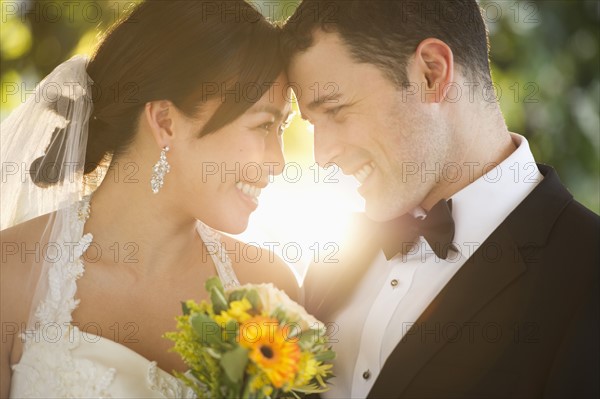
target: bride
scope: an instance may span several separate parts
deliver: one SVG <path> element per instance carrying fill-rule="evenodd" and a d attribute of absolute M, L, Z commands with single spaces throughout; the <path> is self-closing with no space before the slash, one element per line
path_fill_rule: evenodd
<path fill-rule="evenodd" d="M 298 286 L 290 268 L 266 251 L 249 247 L 216 231 L 238 234 L 244 230 L 271 175 L 281 173 L 284 164 L 281 134 L 291 107 L 282 89 L 287 84 L 278 50 L 278 32 L 256 10 L 243 1 L 201 1 L 145 1 L 107 34 L 90 61 L 78 56 L 58 66 L 38 87 L 35 93 L 2 123 L 2 226 L 1 311 L 3 328 L 1 354 L 1 397 L 181 397 L 190 393 L 168 372 L 187 369 L 162 334 L 175 329 L 174 317 L 181 313 L 180 300 L 205 300 L 204 280 L 217 274 L 226 287 L 244 283 L 272 282 L 297 300 Z"/>

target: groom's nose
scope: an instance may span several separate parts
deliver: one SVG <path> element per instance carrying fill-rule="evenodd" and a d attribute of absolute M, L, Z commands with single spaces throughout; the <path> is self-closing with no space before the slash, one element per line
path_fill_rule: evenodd
<path fill-rule="evenodd" d="M 314 157 L 318 165 L 324 168 L 330 165 L 341 152 L 342 147 L 340 141 L 337 136 L 335 129 L 327 129 L 327 131 L 316 125 L 314 127 Z"/>

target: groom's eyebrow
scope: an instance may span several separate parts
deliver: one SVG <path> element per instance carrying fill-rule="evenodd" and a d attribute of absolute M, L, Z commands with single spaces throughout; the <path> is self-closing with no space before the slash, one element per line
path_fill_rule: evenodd
<path fill-rule="evenodd" d="M 339 98 L 342 97 L 342 94 L 338 92 L 334 92 L 332 93 L 326 94 L 316 99 L 307 105 L 308 110 L 314 110 L 318 108 L 324 104 L 330 102 L 337 103 Z"/>

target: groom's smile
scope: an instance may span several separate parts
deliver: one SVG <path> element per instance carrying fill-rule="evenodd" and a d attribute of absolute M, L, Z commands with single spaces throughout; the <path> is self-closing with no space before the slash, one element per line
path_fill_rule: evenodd
<path fill-rule="evenodd" d="M 354 214 L 346 237 L 340 240 L 339 263 L 317 258 L 309 267 L 303 285 L 305 307 L 336 327 L 330 336 L 335 336 L 334 384 L 322 398 L 555 397 L 598 397 L 598 279 L 600 218 L 573 199 L 550 166 L 537 164 L 526 138 L 510 131 L 500 108 L 498 83 L 492 80 L 489 58 L 490 39 L 485 22 L 485 9 L 475 0 L 303 0 L 284 27 L 280 44 L 302 116 L 313 125 L 315 160 L 322 168 L 334 163 L 360 183 L 358 191 L 365 200 L 366 214 Z M 527 348 L 509 333 L 518 325 L 535 326 L 536 338 Z M 467 326 L 493 326 L 497 334 L 465 334 Z"/>
<path fill-rule="evenodd" d="M 362 167 L 356 172 L 353 173 L 353 175 L 358 181 L 361 185 L 364 183 L 374 170 L 375 166 L 373 162 L 366 164 Z"/>

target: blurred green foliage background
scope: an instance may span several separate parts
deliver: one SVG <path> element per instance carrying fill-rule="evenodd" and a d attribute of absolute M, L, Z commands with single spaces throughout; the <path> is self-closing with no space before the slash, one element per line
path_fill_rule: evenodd
<path fill-rule="evenodd" d="M 490 31 L 491 55 L 496 92 L 510 130 L 524 135 L 528 138 L 537 161 L 555 166 L 561 178 L 577 199 L 596 212 L 600 213 L 600 115 L 600 2 L 592 0 L 526 1 L 501 1 L 481 0 L 484 18 Z M 90 54 L 104 31 L 139 1 L 41 1 L 17 1 L 1 0 L 0 55 L 1 84 L 0 118 L 6 117 L 11 110 L 20 103 L 25 92 L 29 90 L 57 65 L 75 54 L 85 53 Z M 312 137 L 305 124 L 297 117 L 285 135 L 286 154 L 289 160 L 305 163 L 312 162 Z M 251 2 L 272 20 L 282 20 L 293 12 L 300 0 L 256 0 Z"/>

